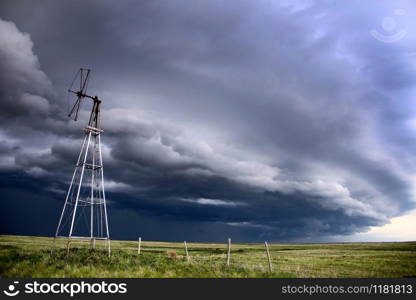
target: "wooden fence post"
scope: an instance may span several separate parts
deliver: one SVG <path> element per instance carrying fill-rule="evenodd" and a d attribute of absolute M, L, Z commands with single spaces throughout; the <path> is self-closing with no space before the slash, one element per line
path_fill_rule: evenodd
<path fill-rule="evenodd" d="M 269 266 L 269 271 L 272 272 L 273 272 L 271 259 L 269 251 L 268 243 L 265 240 L 265 246 L 268 260 Z"/>
<path fill-rule="evenodd" d="M 70 247 L 70 239 L 68 239 L 66 247 L 66 255 L 68 256 L 69 255 Z"/>
<path fill-rule="evenodd" d="M 141 251 L 141 237 L 139 237 L 138 241 L 138 245 L 137 254 L 140 255 Z"/>
<path fill-rule="evenodd" d="M 189 257 L 187 245 L 186 241 L 184 241 L 184 245 L 186 254 L 186 258 L 189 263 Z"/>
<path fill-rule="evenodd" d="M 230 264 L 231 248 L 231 238 L 228 238 L 228 246 L 227 261 L 227 266 L 231 265 Z"/>
<path fill-rule="evenodd" d="M 112 256 L 111 255 L 111 250 L 110 239 L 109 238 L 107 239 L 108 245 L 108 257 Z"/>

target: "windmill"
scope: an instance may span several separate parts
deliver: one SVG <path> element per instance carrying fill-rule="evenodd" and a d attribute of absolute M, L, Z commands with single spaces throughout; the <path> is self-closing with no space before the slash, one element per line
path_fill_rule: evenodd
<path fill-rule="evenodd" d="M 108 255 L 111 255 L 110 240 L 106 204 L 101 146 L 100 134 L 104 131 L 100 129 L 100 104 L 103 102 L 96 96 L 91 96 L 86 93 L 90 74 L 90 70 L 81 68 L 77 73 L 68 91 L 68 95 L 75 96 L 76 101 L 67 115 L 75 121 L 78 120 L 80 108 L 83 102 L 90 100 L 93 104 L 88 123 L 84 130 L 85 134 L 72 177 L 65 199 L 65 203 L 60 216 L 54 239 L 62 237 L 67 238 L 67 253 L 69 252 L 70 242 L 74 239 L 89 239 L 91 243 L 91 248 L 95 248 L 95 240 L 104 240 L 108 250 Z"/>

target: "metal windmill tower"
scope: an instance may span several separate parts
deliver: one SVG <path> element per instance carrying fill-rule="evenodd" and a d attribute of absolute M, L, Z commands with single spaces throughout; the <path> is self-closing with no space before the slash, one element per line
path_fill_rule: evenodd
<path fill-rule="evenodd" d="M 59 237 L 64 237 L 68 239 L 67 244 L 67 251 L 69 251 L 70 243 L 72 239 L 90 239 L 92 248 L 95 248 L 95 240 L 104 240 L 110 256 L 111 251 L 110 244 L 110 239 L 105 196 L 103 168 L 100 135 L 104 131 L 100 129 L 100 104 L 103 102 L 96 96 L 91 96 L 86 93 L 90 72 L 90 70 L 81 68 L 76 75 L 68 91 L 70 95 L 74 94 L 77 98 L 68 116 L 77 121 L 80 107 L 83 101 L 92 100 L 92 109 L 90 115 L 88 125 L 84 128 L 85 135 L 78 158 L 67 193 L 64 206 L 61 213 L 55 235 L 55 239 Z M 79 89 L 74 90 L 73 85 L 79 81 Z"/>

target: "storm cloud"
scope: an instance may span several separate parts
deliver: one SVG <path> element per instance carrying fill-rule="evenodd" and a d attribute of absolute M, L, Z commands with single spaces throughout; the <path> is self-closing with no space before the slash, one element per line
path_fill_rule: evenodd
<path fill-rule="evenodd" d="M 413 9 L 409 0 L 399 3 L 406 13 L 398 17 L 398 24 L 407 29 L 407 36 L 393 44 L 375 39 L 370 33 L 374 28 L 382 33 L 381 20 L 396 9 L 389 2 L 331 1 L 210 1 L 123 1 L 116 6 L 111 1 L 46 1 L 42 3 L 3 1 L 0 19 L 0 140 L 1 215 L 7 215 L 0 223 L 2 233 L 51 235 L 64 199 L 65 190 L 81 144 L 82 132 L 90 107 L 85 102 L 78 123 L 66 119 L 66 89 L 78 67 L 88 67 L 93 69 L 89 91 L 103 99 L 102 118 L 105 174 L 109 196 L 110 228 L 115 238 L 135 238 L 140 231 L 149 239 L 223 240 L 230 235 L 241 241 L 319 241 L 366 231 L 371 226 L 380 226 L 414 208 L 415 198 L 415 121 L 413 108 L 415 85 L 415 34 L 411 30 Z M 26 212 L 19 212 L 19 207 L 38 212 L 30 222 Z"/>

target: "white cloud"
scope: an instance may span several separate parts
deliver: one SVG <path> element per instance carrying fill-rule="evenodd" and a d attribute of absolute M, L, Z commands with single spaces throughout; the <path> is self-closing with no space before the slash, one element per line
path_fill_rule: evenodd
<path fill-rule="evenodd" d="M 198 204 L 201 205 L 217 206 L 234 207 L 239 206 L 243 206 L 247 205 L 246 203 L 233 201 L 227 201 L 215 199 L 211 199 L 203 198 L 193 199 L 181 198 L 180 200 L 185 202 Z"/>
<path fill-rule="evenodd" d="M 272 229 L 272 227 L 263 225 L 262 224 L 258 224 L 250 222 L 227 222 L 226 224 L 233 227 L 251 228 L 271 229 Z"/>

